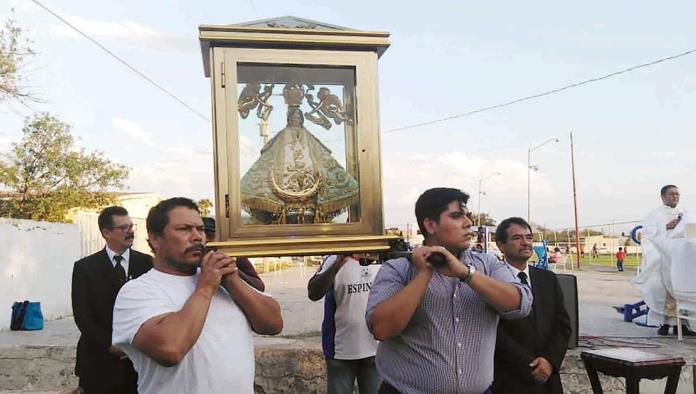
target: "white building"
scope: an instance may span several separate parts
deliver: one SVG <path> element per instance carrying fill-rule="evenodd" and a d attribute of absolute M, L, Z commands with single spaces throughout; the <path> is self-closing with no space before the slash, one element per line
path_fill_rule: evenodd
<path fill-rule="evenodd" d="M 159 202 L 164 198 L 154 193 L 120 193 L 117 197 L 118 201 L 114 204 L 124 207 L 128 212 L 135 226 L 135 236 L 133 248 L 141 252 L 151 254 L 151 251 L 147 243 L 146 218 L 150 208 Z M 104 248 L 104 241 L 99 230 L 97 220 L 100 210 L 79 208 L 71 211 L 68 218 L 79 227 L 81 235 L 81 243 L 80 256 L 86 256 Z"/>

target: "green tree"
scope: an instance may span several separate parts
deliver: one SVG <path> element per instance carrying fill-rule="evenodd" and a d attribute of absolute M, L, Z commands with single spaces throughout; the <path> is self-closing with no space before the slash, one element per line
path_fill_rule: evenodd
<path fill-rule="evenodd" d="M 207 199 L 202 199 L 197 202 L 197 203 L 201 216 L 206 217 L 210 214 L 210 210 L 213 204 L 211 200 Z"/>
<path fill-rule="evenodd" d="M 496 224 L 496 220 L 489 215 L 489 214 L 485 212 L 481 212 L 480 215 L 480 225 L 483 226 L 495 226 Z M 472 212 L 469 217 L 472 221 L 475 226 L 479 226 L 479 214 L 477 213 Z"/>
<path fill-rule="evenodd" d="M 0 201 L 0 216 L 37 220 L 56 221 L 65 221 L 65 216 L 71 208 L 81 207 L 88 208 L 98 208 L 114 202 L 114 195 L 107 190 L 114 188 L 122 188 L 129 172 L 128 168 L 104 158 L 101 152 L 86 152 L 84 148 L 77 148 L 69 126 L 53 116 L 43 113 L 26 119 L 23 131 L 23 139 L 18 143 L 13 143 L 6 161 L 0 161 L 0 185 L 10 192 L 8 196 Z"/>
<path fill-rule="evenodd" d="M 16 22 L 10 18 L 5 23 L 3 27 L 0 31 L 0 103 L 12 99 L 16 99 L 22 102 L 29 100 L 36 101 L 35 97 L 29 93 L 24 83 L 24 79 L 21 71 L 26 62 L 27 58 L 33 55 L 34 51 L 30 47 L 30 42 L 23 36 L 23 32 L 21 28 L 17 26 Z"/>

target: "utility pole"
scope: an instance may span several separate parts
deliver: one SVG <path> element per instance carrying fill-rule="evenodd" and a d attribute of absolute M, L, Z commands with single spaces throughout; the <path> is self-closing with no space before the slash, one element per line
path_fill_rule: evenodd
<path fill-rule="evenodd" d="M 576 181 L 575 171 L 574 150 L 574 144 L 573 135 L 571 131 L 570 135 L 571 153 L 572 181 L 573 185 L 573 195 L 574 211 L 576 247 L 577 268 L 580 269 L 580 260 L 581 256 L 580 247 L 579 228 L 578 215 L 577 194 Z"/>

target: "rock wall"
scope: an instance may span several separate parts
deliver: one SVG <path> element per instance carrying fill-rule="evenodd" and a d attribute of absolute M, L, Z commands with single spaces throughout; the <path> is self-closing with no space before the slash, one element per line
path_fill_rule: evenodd
<path fill-rule="evenodd" d="M 291 394 L 298 393 L 315 394 L 326 393 L 325 366 L 321 350 L 315 346 L 308 346 L 300 341 L 293 345 L 265 345 L 256 347 L 256 371 L 255 394 Z M 22 346 L 0 348 L 0 390 L 32 391 L 69 389 L 77 386 L 77 379 L 73 374 L 75 347 L 47 346 Z M 561 373 L 565 392 L 569 394 L 591 394 L 592 390 L 580 356 L 581 348 L 568 351 Z M 678 393 L 692 393 L 693 387 L 692 357 L 689 347 L 679 347 L 675 340 L 675 351 L 687 359 L 687 365 L 682 369 Z M 600 374 L 604 393 L 625 393 L 625 384 L 623 379 L 607 377 Z M 664 389 L 664 380 L 654 382 L 643 380 L 641 386 L 641 393 L 661 393 Z M 668 349 L 658 349 L 663 353 Z"/>

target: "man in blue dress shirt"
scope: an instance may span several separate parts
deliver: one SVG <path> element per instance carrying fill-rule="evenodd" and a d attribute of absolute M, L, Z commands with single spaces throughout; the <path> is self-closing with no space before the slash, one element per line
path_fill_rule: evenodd
<path fill-rule="evenodd" d="M 403 258 L 386 261 L 375 279 L 369 298 L 366 319 L 369 327 L 375 338 L 381 341 L 376 356 L 377 368 L 384 380 L 379 393 L 488 393 L 493 379 L 493 364 L 497 325 L 500 317 L 508 320 L 528 316 L 532 303 L 532 295 L 529 287 L 518 282 L 508 267 L 493 256 L 468 251 L 472 236 L 472 225 L 466 205 L 469 196 L 456 188 L 434 188 L 423 193 L 416 203 L 415 211 L 419 227 L 425 238 L 423 246 L 415 249 L 411 259 Z M 435 262 L 434 257 L 440 257 L 441 265 Z"/>

